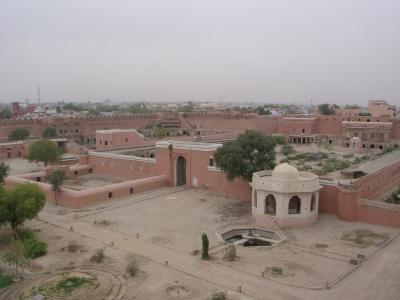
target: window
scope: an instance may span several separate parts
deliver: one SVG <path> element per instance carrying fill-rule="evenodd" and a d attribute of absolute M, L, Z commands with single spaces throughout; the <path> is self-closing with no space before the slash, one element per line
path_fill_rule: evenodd
<path fill-rule="evenodd" d="M 108 145 L 108 141 L 105 141 L 105 146 L 107 146 Z"/>
<path fill-rule="evenodd" d="M 270 194 L 266 197 L 265 202 L 265 208 L 264 213 L 270 215 L 275 215 L 276 213 L 276 202 L 275 197 L 271 194 Z"/>
<path fill-rule="evenodd" d="M 305 129 L 302 129 L 302 133 L 305 133 Z"/>
<path fill-rule="evenodd" d="M 128 141 L 128 138 L 126 136 L 125 138 L 125 143 L 129 142 Z"/>
<path fill-rule="evenodd" d="M 109 192 L 108 195 L 109 198 L 112 198 L 113 197 L 113 193 L 111 192 Z"/>
<path fill-rule="evenodd" d="M 254 195 L 253 202 L 254 207 L 257 208 L 257 191 L 254 191 Z"/>
<path fill-rule="evenodd" d="M 213 157 L 210 157 L 209 160 L 209 166 L 214 166 L 214 164 Z"/>
<path fill-rule="evenodd" d="M 298 196 L 294 196 L 289 200 L 288 213 L 289 214 L 300 214 L 301 206 L 301 201 L 299 197 Z"/>
<path fill-rule="evenodd" d="M 134 192 L 134 188 L 132 186 L 130 189 L 130 194 L 133 194 Z"/>
<path fill-rule="evenodd" d="M 78 171 L 75 171 L 74 174 L 77 175 L 78 175 Z"/>

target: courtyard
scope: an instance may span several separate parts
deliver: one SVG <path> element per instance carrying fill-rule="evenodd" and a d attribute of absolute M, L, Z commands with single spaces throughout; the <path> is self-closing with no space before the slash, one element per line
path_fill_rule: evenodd
<path fill-rule="evenodd" d="M 358 282 L 359 288 L 368 286 L 370 278 L 364 272 L 388 272 L 379 277 L 374 284 L 387 286 L 385 291 L 376 291 L 382 299 L 396 299 L 392 296 L 399 294 L 397 277 L 392 274 L 398 274 L 398 265 L 387 262 L 400 258 L 397 250 L 399 243 L 398 230 L 391 228 L 338 220 L 334 215 L 322 214 L 314 225 L 306 228 L 282 230 L 287 240 L 273 247 L 249 247 L 237 246 L 237 257 L 232 261 L 223 260 L 224 252 L 215 232 L 224 227 L 251 223 L 251 208 L 248 203 L 202 190 L 168 187 L 77 210 L 47 204 L 37 219 L 26 224 L 36 232 L 40 238 L 48 242 L 48 254 L 32 261 L 27 271 L 29 280 L 23 285 L 25 291 L 31 287 L 37 276 L 46 272 L 57 275 L 60 269 L 72 267 L 77 274 L 92 264 L 89 259 L 95 250 L 101 248 L 105 250 L 106 260 L 95 268 L 116 273 L 127 299 L 209 299 L 214 291 L 227 291 L 231 299 L 335 299 L 339 295 L 345 295 L 354 288 L 353 283 Z M 360 255 L 366 259 L 392 238 L 395 239 L 336 285 L 327 290 L 325 286 L 353 268 L 350 259 Z M 124 276 L 126 255 L 133 253 L 139 258 L 141 273 L 132 279 Z M 192 251 L 201 247 L 200 235 L 204 232 L 209 236 L 212 258 L 207 263 Z M 1 250 L 11 235 L 6 229 L 2 229 Z M 93 271 L 106 288 L 109 276 L 97 274 L 101 271 Z M 377 270 L 370 260 L 384 260 Z M 76 251 L 71 253 L 68 249 L 71 244 L 76 245 Z M 242 293 L 236 293 L 239 285 L 243 288 Z M 272 269 L 279 269 L 280 273 L 272 273 Z"/>

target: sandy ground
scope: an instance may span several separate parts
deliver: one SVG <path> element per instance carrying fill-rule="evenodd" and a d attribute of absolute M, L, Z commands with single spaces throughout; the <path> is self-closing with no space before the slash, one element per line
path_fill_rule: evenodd
<path fill-rule="evenodd" d="M 195 244 L 194 239 L 203 231 L 214 241 L 216 230 L 228 224 L 244 223 L 250 215 L 248 206 L 238 204 L 237 200 L 212 194 L 202 190 L 185 190 L 174 188 L 165 188 L 80 210 L 73 210 L 48 204 L 40 214 L 40 220 L 31 221 L 26 225 L 37 230 L 40 238 L 48 242 L 49 254 L 35 260 L 33 271 L 37 272 L 57 269 L 64 266 L 90 264 L 89 259 L 95 249 L 105 247 L 106 259 L 103 265 L 121 274 L 125 274 L 126 254 L 131 253 L 140 256 L 141 275 L 136 278 L 127 278 L 127 299 L 209 299 L 213 291 L 226 290 L 233 296 L 229 299 L 383 299 L 400 299 L 400 238 L 396 239 L 362 264 L 357 270 L 330 289 L 317 290 L 293 285 L 318 286 L 333 279 L 351 266 L 348 262 L 349 257 L 360 253 L 371 254 L 384 240 L 399 232 L 394 229 L 358 223 L 343 222 L 330 215 L 322 215 L 316 224 L 307 228 L 286 230 L 287 241 L 271 249 L 237 247 L 239 259 L 229 264 L 217 256 L 211 261 L 201 261 L 198 256 L 193 256 L 190 252 Z M 279 278 L 262 278 L 259 274 L 260 269 L 272 266 L 282 266 L 285 273 Z M 71 253 L 64 249 L 73 240 L 80 245 L 78 252 Z M 8 231 L 1 229 L 0 250 L 4 249 Z M 365 230 L 360 243 L 353 242 L 359 229 Z M 94 224 L 94 220 L 108 221 L 109 225 Z M 243 294 L 234 293 L 240 284 Z M 135 233 L 140 233 L 139 239 Z"/>
<path fill-rule="evenodd" d="M 29 162 L 28 160 L 20 158 L 15 158 L 17 159 L 5 159 L 1 161 L 4 161 L 10 168 L 9 175 L 12 175 L 21 174 L 39 171 L 42 167 L 42 165 L 33 162 Z"/>

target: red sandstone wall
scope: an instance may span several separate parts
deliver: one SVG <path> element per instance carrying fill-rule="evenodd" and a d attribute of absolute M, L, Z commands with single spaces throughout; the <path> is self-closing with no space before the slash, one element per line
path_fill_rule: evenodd
<path fill-rule="evenodd" d="M 208 171 L 208 180 L 205 186 L 208 189 L 214 192 L 223 194 L 238 198 L 242 200 L 249 201 L 250 203 L 252 196 L 252 189 L 250 185 L 247 181 L 240 179 L 235 179 L 231 182 L 227 180 L 225 173 L 217 171 Z"/>
<path fill-rule="evenodd" d="M 315 133 L 317 134 L 321 134 L 332 135 L 341 136 L 342 134 L 342 120 L 346 118 L 344 118 L 335 116 L 319 116 L 316 118 L 315 127 Z"/>
<path fill-rule="evenodd" d="M 291 135 L 311 135 L 315 133 L 315 120 L 311 118 L 308 119 L 304 118 L 283 118 L 279 124 L 279 133 L 286 136 Z"/>
<path fill-rule="evenodd" d="M 94 173 L 119 177 L 129 179 L 137 179 L 159 175 L 160 175 L 156 168 L 156 164 L 154 163 L 139 160 L 110 157 L 105 157 L 97 156 L 89 154 L 88 163 L 93 166 Z"/>
<path fill-rule="evenodd" d="M 98 188 L 81 191 L 76 191 L 68 189 L 62 188 L 57 197 L 58 204 L 68 207 L 77 208 L 85 207 L 96 203 L 103 202 L 131 195 L 133 193 L 139 193 L 156 189 L 167 185 L 167 181 L 165 176 L 155 176 L 142 179 L 128 181 L 120 183 L 103 186 Z M 45 183 L 35 182 L 46 195 L 46 200 L 55 204 L 55 194 L 52 190 L 50 185 Z M 31 180 L 14 176 L 8 176 L 5 181 L 7 187 L 11 188 L 18 184 L 31 183 Z M 110 192 L 112 193 L 112 197 L 110 198 Z"/>
<path fill-rule="evenodd" d="M 355 181 L 354 180 L 354 185 L 360 186 L 361 190 L 361 198 L 371 198 L 375 196 L 396 185 L 400 185 L 400 162 L 397 162 L 386 167 L 376 172 L 362 177 Z"/>
<path fill-rule="evenodd" d="M 374 224 L 387 226 L 396 227 L 400 228 L 400 209 L 390 209 L 367 205 L 360 203 L 358 207 L 358 221 Z"/>
<path fill-rule="evenodd" d="M 319 211 L 322 212 L 337 214 L 337 206 L 338 190 L 336 186 L 333 186 L 323 185 L 323 187 L 319 192 Z"/>

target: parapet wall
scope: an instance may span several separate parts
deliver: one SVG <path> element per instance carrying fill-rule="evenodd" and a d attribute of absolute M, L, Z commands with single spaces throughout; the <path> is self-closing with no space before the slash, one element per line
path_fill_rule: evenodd
<path fill-rule="evenodd" d="M 352 221 L 357 221 L 395 227 L 400 227 L 400 205 L 395 205 L 389 204 L 375 200 L 370 200 L 365 198 L 372 198 L 400 184 L 400 162 L 388 166 L 374 173 L 360 178 L 349 185 L 334 184 L 328 185 L 321 182 L 323 187 L 320 191 L 319 210 L 321 212 L 333 213 L 343 220 Z"/>

